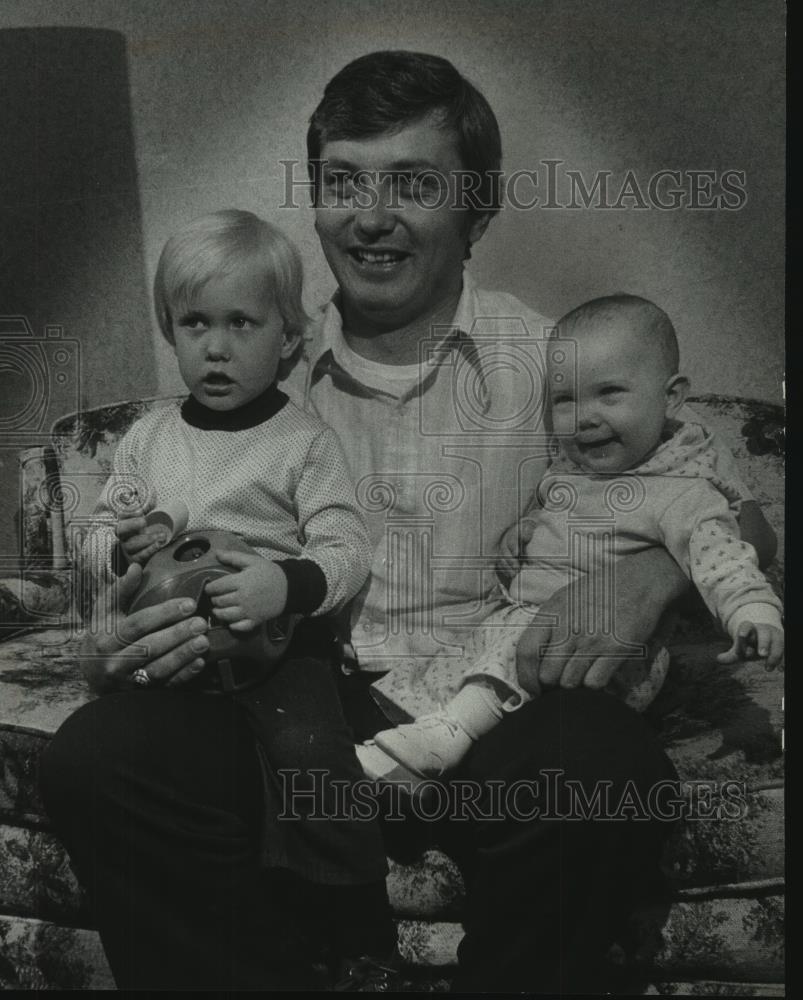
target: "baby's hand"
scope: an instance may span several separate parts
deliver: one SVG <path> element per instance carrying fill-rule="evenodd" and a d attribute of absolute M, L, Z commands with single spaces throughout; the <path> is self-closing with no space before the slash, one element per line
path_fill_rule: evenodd
<path fill-rule="evenodd" d="M 229 550 L 216 553 L 220 562 L 240 571 L 215 579 L 205 587 L 205 592 L 210 596 L 215 616 L 235 631 L 249 631 L 264 622 L 277 617 L 284 611 L 287 599 L 287 577 L 281 568 L 273 562 L 254 553 Z"/>
<path fill-rule="evenodd" d="M 535 520 L 525 517 L 505 531 L 498 544 L 495 568 L 498 575 L 507 585 L 517 574 L 526 560 L 525 553 L 526 547 L 532 537 L 535 527 Z"/>
<path fill-rule="evenodd" d="M 122 513 L 118 517 L 115 532 L 128 561 L 144 565 L 154 553 L 164 546 L 169 540 L 169 530 L 163 525 L 147 525 L 145 515 L 148 510 L 148 506 Z"/>
<path fill-rule="evenodd" d="M 725 652 L 717 656 L 718 662 L 729 664 L 740 660 L 765 659 L 768 668 L 778 667 L 783 660 L 784 646 L 784 631 L 776 626 L 767 624 L 757 624 L 746 620 L 741 622 L 732 637 L 733 641 L 732 646 Z"/>

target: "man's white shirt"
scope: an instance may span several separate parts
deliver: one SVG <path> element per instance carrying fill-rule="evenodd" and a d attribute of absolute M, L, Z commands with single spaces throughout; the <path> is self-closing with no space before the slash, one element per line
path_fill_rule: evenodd
<path fill-rule="evenodd" d="M 389 670 L 399 658 L 427 658 L 445 649 L 461 653 L 461 632 L 483 618 L 483 602 L 495 587 L 495 549 L 501 535 L 524 512 L 548 464 L 548 447 L 543 425 L 546 337 L 553 324 L 509 294 L 477 290 L 467 273 L 453 323 L 436 328 L 421 348 L 418 365 L 386 366 L 357 356 L 346 344 L 336 300 L 330 301 L 308 334 L 304 357 L 283 387 L 300 404 L 312 409 L 337 431 L 356 483 L 357 501 L 366 518 L 375 551 L 369 580 L 352 605 L 352 641 L 362 670 Z"/>

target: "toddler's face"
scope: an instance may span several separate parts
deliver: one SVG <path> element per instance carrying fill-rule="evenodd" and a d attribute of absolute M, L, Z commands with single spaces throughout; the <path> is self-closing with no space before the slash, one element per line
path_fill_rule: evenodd
<path fill-rule="evenodd" d="M 229 275 L 215 276 L 204 285 L 185 309 L 178 309 L 173 322 L 174 348 L 182 377 L 193 396 L 202 404 L 214 410 L 225 411 L 239 408 L 259 395 L 275 380 L 280 359 L 291 355 L 297 339 L 288 340 L 284 333 L 284 323 L 265 280 L 264 269 L 256 263 L 238 268 Z"/>
<path fill-rule="evenodd" d="M 548 371 L 553 429 L 568 457 L 588 472 L 615 473 L 635 467 L 659 444 L 669 405 L 666 389 L 667 375 L 659 361 L 634 331 L 610 321 L 596 324 L 592 328 L 571 329 L 562 334 L 561 340 L 575 343 L 576 364 L 559 366 L 551 362 L 554 349 L 560 350 L 560 340 L 551 342 L 548 348 Z"/>

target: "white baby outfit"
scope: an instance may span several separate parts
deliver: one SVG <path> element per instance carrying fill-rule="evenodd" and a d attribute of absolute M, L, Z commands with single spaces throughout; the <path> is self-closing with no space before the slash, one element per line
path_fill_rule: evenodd
<path fill-rule="evenodd" d="M 484 680 L 495 688 L 507 709 L 515 709 L 531 696 L 517 684 L 516 651 L 521 636 L 542 603 L 557 590 L 587 574 L 609 567 L 608 584 L 615 587 L 617 559 L 658 545 L 668 550 L 724 627 L 745 620 L 780 625 L 780 602 L 758 567 L 755 549 L 741 540 L 736 515 L 742 500 L 735 487 L 719 478 L 717 448 L 711 432 L 698 424 L 684 423 L 638 468 L 610 475 L 590 474 L 560 454 L 552 463 L 538 490 L 539 508 L 528 515 L 535 528 L 526 550 L 526 563 L 497 601 L 488 604 L 488 617 L 470 634 L 462 656 L 438 655 L 428 660 L 406 659 L 371 687 L 379 704 L 396 719 L 416 717 L 440 710 L 468 680 Z M 661 688 L 669 660 L 663 655 L 645 669 L 640 661 L 619 669 L 611 688 L 639 711 L 645 708 Z M 601 593 L 598 607 L 610 609 L 613 604 Z"/>

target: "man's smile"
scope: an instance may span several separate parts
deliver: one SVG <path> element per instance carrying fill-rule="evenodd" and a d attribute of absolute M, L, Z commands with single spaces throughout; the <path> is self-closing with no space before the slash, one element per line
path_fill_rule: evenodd
<path fill-rule="evenodd" d="M 348 250 L 349 256 L 359 265 L 364 268 L 376 268 L 386 270 L 391 269 L 405 260 L 411 255 L 407 252 L 388 248 L 375 248 L 353 247 Z"/>

